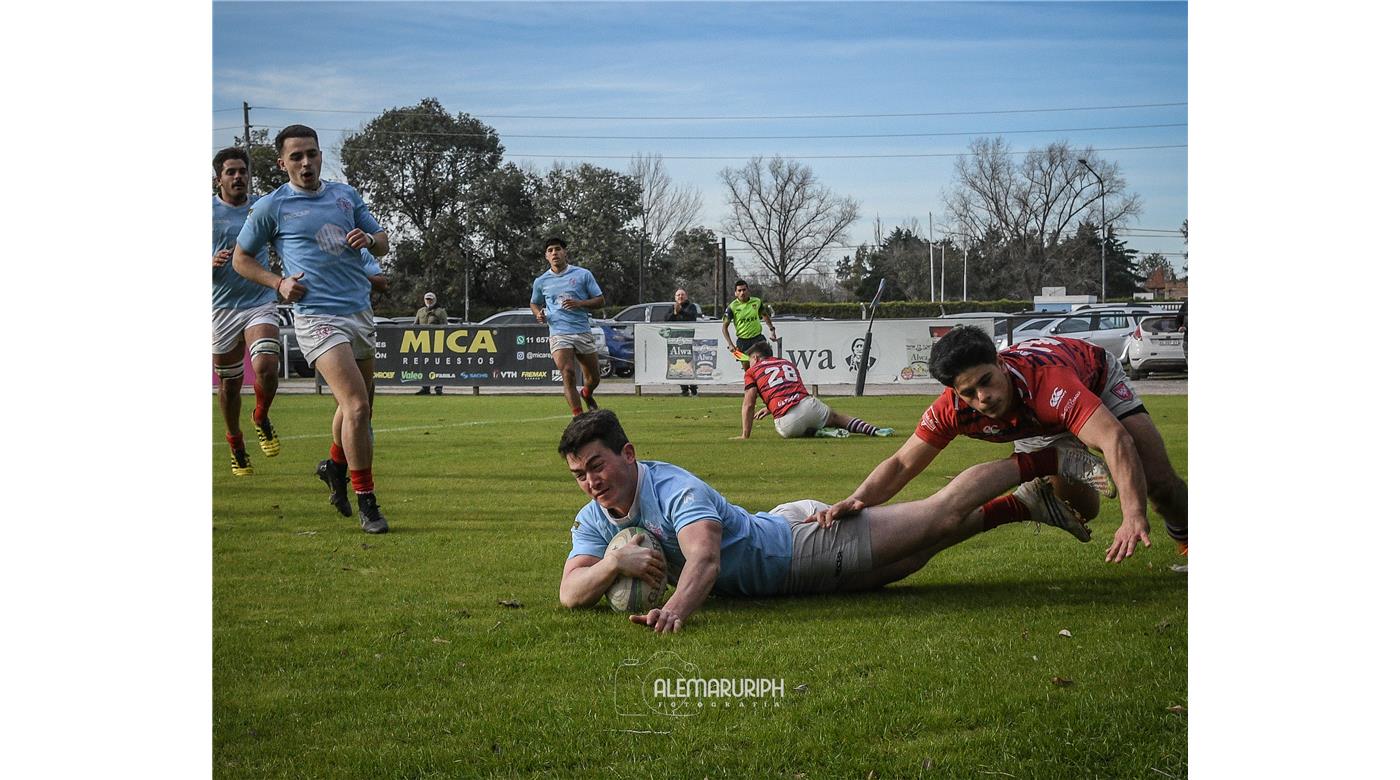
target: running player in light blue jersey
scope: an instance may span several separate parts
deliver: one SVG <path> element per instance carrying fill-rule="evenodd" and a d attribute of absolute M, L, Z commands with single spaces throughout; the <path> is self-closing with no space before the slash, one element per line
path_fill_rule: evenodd
<path fill-rule="evenodd" d="M 320 463 L 315 474 L 331 488 L 330 503 L 346 517 L 352 514 L 346 490 L 347 480 L 357 495 L 361 528 L 371 534 L 389 530 L 374 493 L 371 430 L 374 347 L 374 327 L 370 301 L 371 284 L 359 250 L 366 249 L 378 259 L 389 251 L 387 234 L 369 213 L 360 195 L 348 185 L 321 180 L 322 156 L 315 130 L 303 125 L 290 125 L 275 137 L 279 167 L 287 173 L 290 181 L 258 201 L 237 240 L 233 264 L 240 275 L 274 289 L 293 304 L 297 340 L 308 361 L 320 372 L 336 399 L 337 409 L 332 419 L 330 458 Z M 271 242 L 276 248 L 288 275 L 282 278 L 259 265 L 254 255 Z"/>
<path fill-rule="evenodd" d="M 922 501 L 874 507 L 836 522 L 805 522 L 828 505 L 809 499 L 782 504 L 767 512 L 752 513 L 725 500 L 719 492 L 683 468 L 658 461 L 640 461 L 613 411 L 603 409 L 576 416 L 563 433 L 558 449 L 582 490 L 593 500 L 576 515 L 572 533 L 573 547 L 562 571 L 560 603 L 568 609 L 593 606 L 619 576 L 639 577 L 655 587 L 669 581 L 676 589 L 663 606 L 630 619 L 659 633 L 678 632 L 710 594 L 745 597 L 869 590 L 902 579 L 921 568 L 939 551 L 1007 522 L 1026 520 L 1058 526 L 1085 543 L 1090 535 L 1077 513 L 1040 479 L 1025 483 L 1004 501 L 995 497 L 1022 480 L 1024 459 L 1011 458 L 980 464 L 960 474 L 942 490 Z M 641 535 L 610 551 L 607 545 L 622 528 L 643 527 L 661 543 L 660 552 L 640 545 Z M 1037 477 L 1054 473 L 1056 463 L 1036 462 Z"/>
<path fill-rule="evenodd" d="M 588 310 L 600 308 L 604 302 L 603 292 L 590 271 L 582 267 L 569 265 L 566 243 L 558 237 L 552 237 L 545 243 L 545 253 L 550 269 L 534 280 L 530 305 L 538 322 L 549 324 L 551 354 L 560 372 L 565 397 L 574 415 L 581 414 L 580 397 L 590 410 L 599 408 L 592 395 L 600 380 L 599 363 Z M 575 356 L 584 373 L 584 388 L 575 390 Z"/>
<path fill-rule="evenodd" d="M 212 347 L 214 371 L 219 378 L 219 403 L 231 452 L 231 466 L 234 476 L 250 476 L 254 471 L 245 448 L 240 424 L 245 346 L 250 353 L 254 377 L 255 406 L 252 417 L 261 450 L 269 458 L 280 453 L 280 442 L 268 414 L 278 387 L 278 373 L 281 348 L 276 292 L 239 276 L 230 262 L 238 235 L 248 217 L 256 198 L 249 195 L 249 159 L 246 150 L 231 147 L 220 150 L 213 159 L 214 175 L 218 194 L 213 197 Z M 270 264 L 266 248 L 255 259 L 265 269 Z"/>

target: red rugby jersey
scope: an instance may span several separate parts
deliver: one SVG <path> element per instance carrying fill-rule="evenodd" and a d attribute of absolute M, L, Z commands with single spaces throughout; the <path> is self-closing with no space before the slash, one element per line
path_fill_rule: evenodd
<path fill-rule="evenodd" d="M 924 414 L 915 432 L 921 439 L 942 449 L 959 434 L 988 441 L 1005 442 L 1036 436 L 1052 435 L 1068 431 L 1076 435 L 1099 406 L 1107 375 L 1108 357 L 1101 347 L 1079 339 L 1046 337 L 1023 341 L 998 354 L 999 361 L 1009 375 L 1013 389 L 1020 397 L 1022 404 L 1016 415 L 1004 420 L 986 416 L 967 405 L 951 388 L 946 388 Z"/>
<path fill-rule="evenodd" d="M 809 395 L 803 383 L 797 368 L 791 361 L 781 358 L 773 357 L 753 362 L 745 372 L 745 389 L 756 386 L 760 397 L 772 416 L 776 418 L 783 416 L 788 410 Z"/>

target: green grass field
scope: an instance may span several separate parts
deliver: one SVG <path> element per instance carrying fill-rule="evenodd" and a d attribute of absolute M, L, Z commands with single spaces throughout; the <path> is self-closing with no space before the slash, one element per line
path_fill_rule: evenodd
<path fill-rule="evenodd" d="M 330 396 L 281 396 L 272 412 L 284 445 L 280 457 L 265 459 L 245 426 L 257 473 L 245 479 L 230 475 L 216 402 L 213 411 L 213 770 L 215 777 L 808 777 L 1185 777 L 1187 715 L 1187 677 L 1187 576 L 1169 570 L 1179 558 L 1153 512 L 1153 547 L 1118 567 L 1103 563 L 1103 552 L 1120 519 L 1117 501 L 1108 501 L 1086 546 L 1057 529 L 1014 525 L 992 530 L 935 557 L 920 573 L 882 591 L 859 595 L 709 601 L 677 636 L 655 636 L 605 607 L 568 612 L 558 606 L 557 589 L 573 516 L 586 501 L 554 450 L 568 417 L 561 397 L 384 396 L 377 401 L 375 482 L 392 533 L 371 537 L 333 511 L 312 471 L 328 450 Z M 739 399 L 607 396 L 643 458 L 671 461 L 701 476 L 739 505 L 756 512 L 795 498 L 841 499 L 913 429 L 927 397 L 833 398 L 835 408 L 896 429 L 895 439 L 781 440 L 764 420 L 751 441 L 737 441 Z M 685 663 L 688 677 L 780 679 L 784 695 L 762 700 L 686 701 L 679 717 L 651 711 L 638 680 Z M 904 500 L 933 493 L 963 468 L 1008 454 L 1011 447 L 959 439 L 900 495 Z M 1179 472 L 1186 476 L 1186 398 L 1146 398 Z"/>

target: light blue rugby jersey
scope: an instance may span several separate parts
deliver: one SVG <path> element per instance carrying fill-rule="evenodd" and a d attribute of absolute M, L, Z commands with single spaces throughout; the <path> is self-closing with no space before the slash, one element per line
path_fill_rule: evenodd
<path fill-rule="evenodd" d="M 251 308 L 276 300 L 276 293 L 273 289 L 248 280 L 237 273 L 231 260 L 222 266 L 213 268 L 212 305 L 214 309 L 244 309 Z M 213 244 L 211 256 L 222 249 L 233 250 L 238 235 L 248 217 L 252 204 L 258 199 L 252 196 L 240 207 L 230 206 L 215 195 L 213 199 Z M 257 261 L 265 267 L 269 267 L 269 254 L 265 248 L 256 254 Z"/>
<path fill-rule="evenodd" d="M 570 264 L 560 275 L 548 270 L 535 279 L 532 288 L 531 302 L 535 305 L 544 307 L 551 335 L 584 334 L 592 332 L 588 309 L 563 309 L 560 302 L 567 298 L 582 300 L 602 296 L 602 290 L 589 270 Z"/>
<path fill-rule="evenodd" d="M 353 188 L 338 182 L 323 181 L 321 190 L 308 194 L 287 183 L 258 201 L 237 239 L 238 244 L 249 253 L 260 251 L 271 241 L 282 259 L 285 275 L 306 274 L 300 281 L 306 288 L 306 295 L 293 305 L 296 313 L 344 315 L 370 309 L 370 287 L 359 252 L 346 244 L 346 235 L 356 227 L 371 235 L 383 229 L 369 212 L 361 197 Z"/>
<path fill-rule="evenodd" d="M 569 556 L 586 555 L 602 558 L 611 539 L 623 527 L 615 523 L 642 526 L 661 541 L 671 584 L 677 583 L 685 559 L 678 541 L 678 531 L 693 522 L 717 518 L 721 524 L 720 570 L 713 592 L 723 595 L 756 596 L 780 594 L 789 571 L 792 553 L 792 534 L 787 520 L 764 512 L 751 513 L 727 500 L 706 483 L 680 467 L 659 461 L 640 461 L 638 495 L 629 520 L 614 521 L 596 500 L 579 510 L 572 533 L 573 548 Z"/>

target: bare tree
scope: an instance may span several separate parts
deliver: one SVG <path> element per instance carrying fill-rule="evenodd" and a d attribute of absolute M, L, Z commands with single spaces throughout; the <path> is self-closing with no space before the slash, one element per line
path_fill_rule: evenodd
<path fill-rule="evenodd" d="M 727 198 L 731 213 L 723 222 L 723 229 L 753 249 L 763 267 L 773 275 L 784 294 L 798 275 L 816 262 L 828 247 L 844 239 L 846 230 L 859 216 L 858 203 L 850 197 L 838 197 L 818 182 L 810 167 L 778 156 L 768 160 L 756 156 L 740 169 L 725 168 L 719 174 L 727 189 Z"/>
<path fill-rule="evenodd" d="M 637 181 L 640 188 L 640 232 L 643 239 L 638 248 L 639 300 L 647 300 L 648 291 L 658 295 L 670 284 L 674 269 L 658 268 L 658 261 L 665 256 L 679 233 L 693 226 L 702 205 L 702 200 L 698 190 L 692 187 L 677 187 L 667 172 L 661 155 L 649 154 L 632 157 L 627 174 Z"/>
<path fill-rule="evenodd" d="M 970 153 L 956 162 L 954 188 L 944 196 L 948 219 L 957 233 L 969 241 L 995 245 L 1011 265 L 1008 276 L 1018 279 L 1019 295 L 1035 294 L 1047 279 L 1061 278 L 1075 258 L 1065 256 L 1061 250 L 1074 245 L 1069 240 L 1080 222 L 1116 224 L 1139 214 L 1141 207 L 1137 194 L 1128 194 L 1117 164 L 1100 158 L 1092 149 L 1077 152 L 1065 142 L 1055 142 L 1042 149 L 1031 149 L 1018 164 L 1003 138 L 973 140 Z M 1100 183 L 1080 160 L 1084 159 L 1103 180 L 1104 218 L 1100 218 Z"/>
<path fill-rule="evenodd" d="M 693 226 L 702 206 L 702 198 L 697 188 L 676 186 L 665 169 L 662 155 L 648 154 L 633 157 L 627 173 L 637 180 L 641 188 L 641 226 L 654 254 L 668 251 L 676 234 Z"/>

